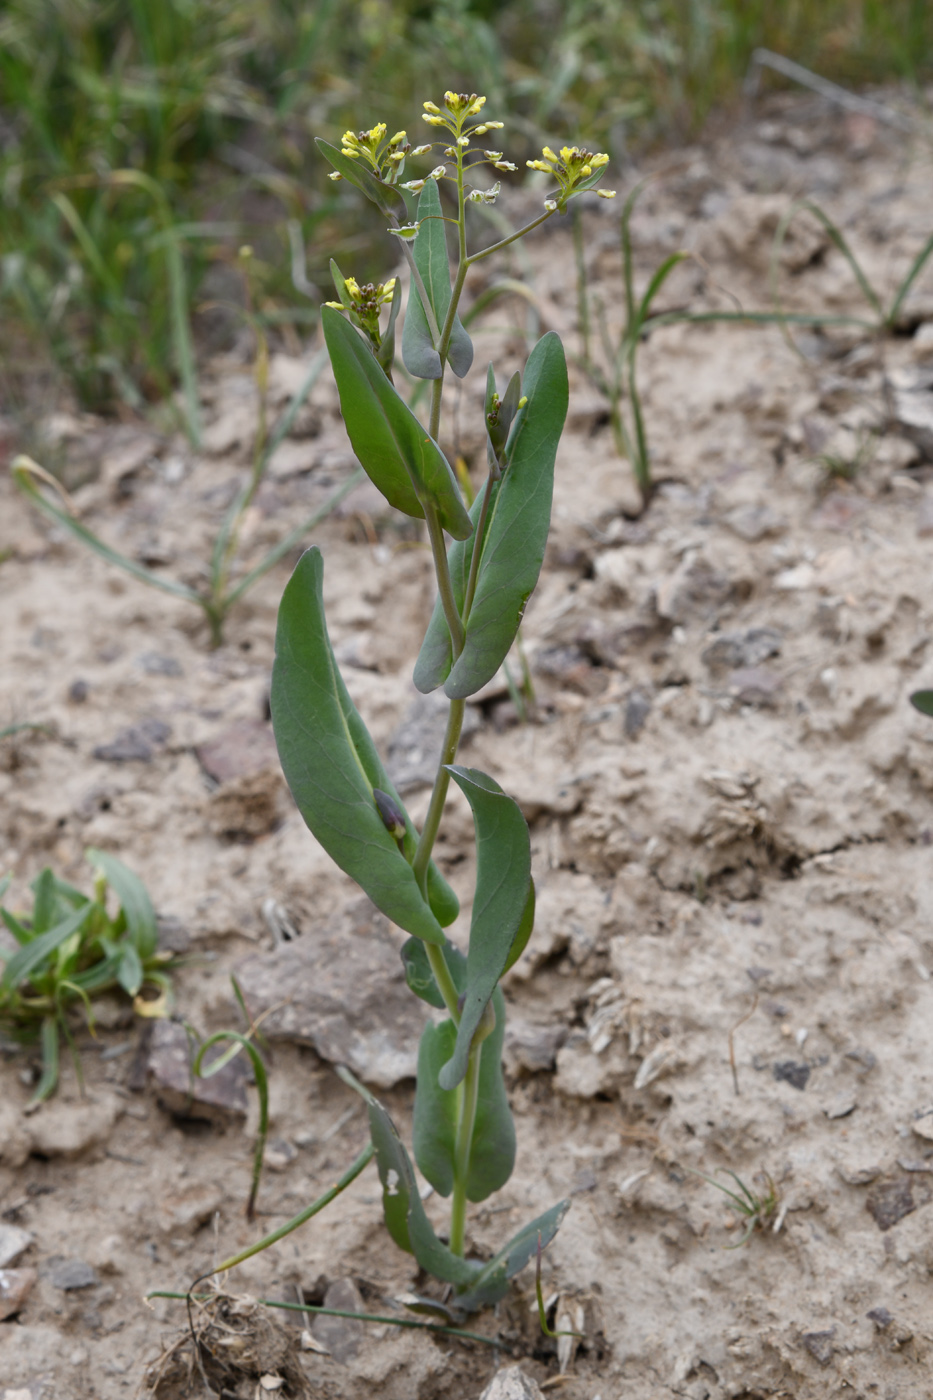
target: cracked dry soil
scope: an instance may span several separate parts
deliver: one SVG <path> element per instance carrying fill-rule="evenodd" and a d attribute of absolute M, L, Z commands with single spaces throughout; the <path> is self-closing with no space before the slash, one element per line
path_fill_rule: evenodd
<path fill-rule="evenodd" d="M 518 1130 L 518 1168 L 501 1195 L 470 1212 L 470 1247 L 489 1252 L 533 1214 L 569 1194 L 573 1209 L 544 1261 L 544 1290 L 585 1337 L 561 1354 L 565 1400 L 924 1398 L 933 1393 L 929 1299 L 933 1269 L 932 724 L 909 707 L 909 691 L 933 683 L 933 445 L 922 428 L 933 412 L 933 268 L 926 268 L 889 337 L 841 327 L 797 332 L 802 359 L 773 325 L 677 325 L 654 333 L 640 350 L 640 378 L 659 491 L 638 519 L 627 467 L 614 456 L 603 400 L 572 367 L 571 415 L 558 460 L 553 528 L 544 573 L 523 627 L 537 704 L 522 724 L 502 683 L 480 698 L 462 753 L 519 798 L 531 828 L 540 915 L 528 953 L 506 980 L 508 1082 Z M 265 716 L 281 566 L 231 615 L 225 644 L 214 653 L 190 609 L 113 571 L 34 513 L 1 477 L 0 726 L 27 720 L 48 726 L 0 741 L 0 869 L 14 871 L 14 906 L 44 863 L 81 884 L 89 844 L 118 853 L 148 884 L 167 945 L 188 958 L 175 974 L 176 1015 L 203 1033 L 238 1022 L 229 975 L 238 968 L 253 1009 L 269 1006 L 272 1141 L 254 1226 L 243 1219 L 256 1119 L 255 1093 L 241 1075 L 193 1118 L 167 1067 L 179 1027 L 140 1025 L 117 1002 L 103 1006 L 98 1036 L 79 1035 L 87 1096 L 66 1063 L 58 1096 L 29 1116 L 29 1056 L 0 1061 L 0 1240 L 23 1297 L 0 1327 L 0 1397 L 34 1400 L 204 1395 L 177 1302 L 141 1300 L 149 1289 L 179 1289 L 320 1194 L 362 1147 L 366 1121 L 330 1064 L 344 1058 L 381 1090 L 404 1132 L 410 1126 L 413 1050 L 422 1008 L 400 994 L 396 931 L 379 922 L 308 836 L 281 782 Z M 632 224 L 640 284 L 673 248 L 694 250 L 664 289 L 666 307 L 765 307 L 772 232 L 792 197 L 809 194 L 828 210 L 888 297 L 931 231 L 931 149 L 797 97 L 776 102 L 724 136 L 660 159 Z M 226 1340 L 224 1394 L 255 1396 L 262 1375 L 280 1378 L 279 1394 L 384 1400 L 479 1397 L 497 1366 L 518 1359 L 530 1383 L 557 1379 L 557 1347 L 537 1334 L 530 1269 L 481 1331 L 502 1337 L 515 1354 L 389 1328 L 314 1322 L 309 1350 L 302 1315 L 258 1315 L 249 1298 L 329 1300 L 382 1313 L 421 1279 L 383 1231 L 373 1169 L 314 1222 L 234 1273 L 229 1302 L 200 1321 Z M 61 410 L 46 426 L 83 519 L 122 550 L 192 580 L 248 458 L 255 419 L 248 360 L 229 356 L 204 377 L 207 447 L 200 457 L 142 425 L 111 425 Z M 329 624 L 351 692 L 420 817 L 437 713 L 416 698 L 409 672 L 431 605 L 431 564 L 422 540 L 363 487 L 314 534 L 324 553 Z M 322 382 L 277 456 L 244 530 L 243 555 L 254 559 L 353 469 L 332 386 Z M 789 308 L 863 313 L 849 268 L 814 221 L 801 215 L 784 250 L 781 287 Z M 527 244 L 539 323 L 579 350 L 570 229 L 557 227 Z M 621 305 L 617 213 L 603 204 L 586 213 L 586 259 L 611 333 Z M 476 363 L 510 373 L 526 354 L 527 305 L 500 301 L 476 335 Z M 729 1170 L 778 1199 L 743 1247 L 725 1196 L 702 1178 Z M 480 468 L 480 373 L 453 397 L 443 442 Z M 472 886 L 469 809 L 454 800 L 437 853 L 462 898 Z M 273 361 L 271 397 L 284 402 L 305 363 L 280 351 Z"/>

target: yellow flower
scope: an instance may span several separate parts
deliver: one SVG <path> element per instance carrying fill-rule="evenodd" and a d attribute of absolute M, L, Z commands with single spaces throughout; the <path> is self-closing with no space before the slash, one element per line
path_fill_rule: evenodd
<path fill-rule="evenodd" d="M 578 146 L 562 146 L 559 158 L 549 146 L 544 146 L 542 153 L 543 158 L 526 162 L 526 166 L 552 176 L 558 186 L 557 194 L 545 200 L 546 212 L 564 211 L 569 199 L 584 188 L 590 188 L 594 177 L 608 164 L 609 158 L 605 153 L 592 153 Z M 613 197 L 609 193 L 604 197 Z"/>

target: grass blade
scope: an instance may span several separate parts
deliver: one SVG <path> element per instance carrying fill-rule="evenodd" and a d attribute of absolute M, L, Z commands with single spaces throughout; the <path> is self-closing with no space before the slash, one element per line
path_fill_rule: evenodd
<path fill-rule="evenodd" d="M 927 260 L 933 252 L 933 234 L 929 239 L 913 263 L 907 276 L 902 283 L 895 297 L 885 322 L 886 326 L 890 328 L 894 326 L 902 306 L 912 286 Z"/>
<path fill-rule="evenodd" d="M 28 456 L 20 455 L 13 460 L 11 471 L 17 484 L 39 509 L 54 519 L 106 561 L 141 581 L 170 594 L 203 607 L 205 602 L 196 591 L 175 580 L 161 577 L 140 564 L 110 547 L 66 510 L 57 506 L 40 492 L 36 484 L 36 478 L 55 488 L 67 500 L 64 491 L 55 479 Z"/>
<path fill-rule="evenodd" d="M 255 1204 L 261 1176 L 265 1146 L 268 1130 L 268 1079 L 266 1069 L 258 1050 L 246 1036 L 231 1030 L 222 1030 L 211 1035 L 200 1047 L 193 1065 L 193 1074 L 206 1079 L 217 1073 L 233 1057 L 223 1056 L 202 1070 L 203 1056 L 209 1048 L 224 1041 L 232 1041 L 249 1055 L 254 1072 L 259 1099 L 260 1117 L 250 1191 L 246 1207 L 246 1218 L 253 1221 L 255 1214 Z"/>

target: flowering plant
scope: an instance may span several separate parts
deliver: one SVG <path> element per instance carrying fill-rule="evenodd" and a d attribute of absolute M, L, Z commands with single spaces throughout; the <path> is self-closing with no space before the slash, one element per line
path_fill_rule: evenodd
<path fill-rule="evenodd" d="M 340 148 L 319 142 L 336 178 L 354 183 L 389 219 L 412 272 L 400 349 L 408 374 L 432 382 L 429 422 L 424 426 L 391 382 L 401 283 L 361 286 L 332 266 L 339 300 L 322 308 L 322 324 L 349 439 L 363 468 L 393 507 L 426 523 L 439 592 L 413 675 L 423 693 L 442 687 L 449 701 L 446 732 L 423 829 L 416 830 L 343 683 L 329 640 L 322 602 L 323 560 L 317 547 L 304 553 L 285 591 L 279 615 L 271 695 L 272 719 L 283 770 L 302 816 L 317 840 L 387 916 L 410 935 L 402 953 L 409 987 L 443 1017 L 428 1019 L 420 1043 L 413 1135 L 414 1158 L 424 1178 L 451 1203 L 449 1236 L 440 1240 L 424 1212 L 411 1160 L 383 1105 L 347 1075 L 368 1103 L 372 1144 L 381 1176 L 386 1224 L 397 1243 L 454 1290 L 449 1309 L 458 1318 L 505 1295 L 509 1280 L 555 1233 L 569 1203 L 561 1202 L 525 1227 L 488 1263 L 466 1258 L 466 1202 L 481 1202 L 506 1182 L 514 1164 L 515 1134 L 501 1069 L 506 1006 L 498 983 L 522 953 L 532 932 L 535 899 L 528 828 L 516 802 L 488 774 L 456 763 L 466 701 L 496 674 L 509 652 L 542 564 L 550 517 L 554 463 L 568 404 L 567 366 L 559 337 L 547 333 L 500 395 L 492 365 L 487 374 L 485 405 L 487 473 L 485 485 L 469 510 L 438 439 L 446 366 L 461 378 L 470 370 L 474 349 L 457 311 L 471 266 L 521 237 L 599 181 L 609 157 L 572 147 L 529 164 L 552 176 L 557 189 L 545 199 L 543 213 L 517 233 L 474 253 L 468 250 L 466 211 L 469 202 L 494 200 L 497 190 L 474 185 L 466 178 L 484 164 L 504 173 L 516 169 L 499 151 L 476 148 L 475 140 L 504 126 L 483 116 L 485 97 L 447 92 L 443 107 L 426 101 L 422 120 L 441 133 L 441 161 L 425 177 L 402 179 L 409 157 L 435 154 L 436 141 L 413 147 L 403 130 L 388 138 L 386 124 L 344 134 Z M 458 901 L 431 858 L 452 780 L 472 807 L 477 847 L 477 880 L 468 947 L 464 953 L 445 933 L 458 916 Z M 455 186 L 456 214 L 445 217 L 438 188 L 444 180 Z M 452 282 L 445 231 L 448 222 L 456 229 L 457 257 Z"/>

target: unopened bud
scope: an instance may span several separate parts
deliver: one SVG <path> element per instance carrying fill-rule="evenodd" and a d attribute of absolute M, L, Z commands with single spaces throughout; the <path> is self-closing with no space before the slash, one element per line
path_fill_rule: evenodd
<path fill-rule="evenodd" d="M 405 818 L 397 801 L 388 794 L 377 788 L 373 788 L 373 797 L 380 816 L 387 830 L 402 850 L 406 829 Z"/>

